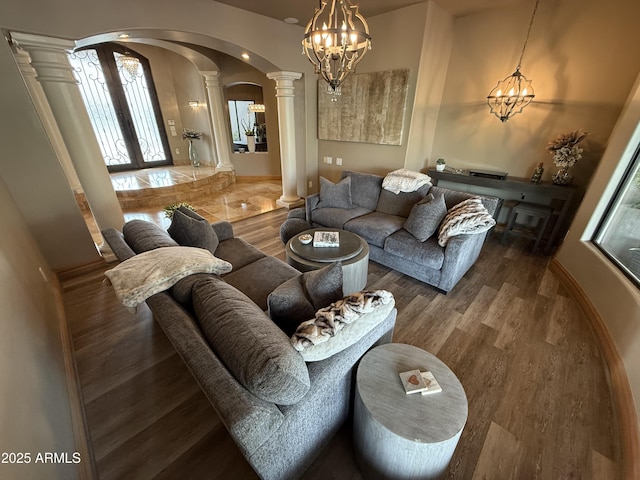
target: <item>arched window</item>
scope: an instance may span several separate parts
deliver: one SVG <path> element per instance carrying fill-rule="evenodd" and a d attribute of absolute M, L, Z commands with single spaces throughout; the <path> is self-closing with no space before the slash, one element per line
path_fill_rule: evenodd
<path fill-rule="evenodd" d="M 160 111 L 156 92 L 147 59 L 133 51 L 116 44 L 107 43 L 83 48 L 69 55 L 70 62 L 75 71 L 81 93 L 106 164 L 110 171 L 144 168 L 172 163 L 170 150 Z M 126 69 L 121 60 L 124 55 L 136 57 L 139 62 L 136 68 Z"/>

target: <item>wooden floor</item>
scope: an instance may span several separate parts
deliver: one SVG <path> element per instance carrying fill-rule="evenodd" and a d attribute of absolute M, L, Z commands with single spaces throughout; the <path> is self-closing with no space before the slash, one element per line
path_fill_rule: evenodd
<path fill-rule="evenodd" d="M 446 477 L 457 479 L 561 479 L 604 480 L 621 478 L 620 436 L 602 356 L 592 333 L 571 298 L 546 267 L 551 258 L 529 254 L 530 242 L 517 239 L 503 247 L 495 236 L 488 239 L 480 258 L 452 292 L 445 296 L 425 284 L 370 261 L 368 288 L 384 288 L 394 293 L 399 311 L 394 341 L 416 345 L 438 356 L 456 373 L 466 391 L 469 403 L 469 418 Z M 118 303 L 110 287 L 103 284 L 100 271 L 64 282 L 64 300 L 73 340 L 97 473 L 99 479 L 246 479 L 257 478 L 230 439 L 204 395 L 146 308 L 133 315 Z M 304 476 L 305 480 L 362 479 L 352 455 L 348 425 Z M 279 210 L 235 223 L 235 233 L 271 255 L 285 258 L 277 232 L 287 211 Z"/>

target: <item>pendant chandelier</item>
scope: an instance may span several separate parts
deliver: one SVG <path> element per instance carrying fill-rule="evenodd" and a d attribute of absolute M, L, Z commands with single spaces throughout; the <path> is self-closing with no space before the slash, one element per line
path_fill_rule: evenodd
<path fill-rule="evenodd" d="M 327 83 L 329 94 L 340 95 L 340 87 L 346 76 L 355 70 L 356 65 L 361 61 L 367 51 L 371 49 L 371 41 L 368 24 L 359 12 L 357 6 L 352 5 L 349 0 L 320 0 L 319 4 L 306 27 L 302 43 L 303 51 L 314 66 L 315 72 L 320 74 Z"/>
<path fill-rule="evenodd" d="M 120 56 L 120 62 L 123 68 L 127 71 L 133 76 L 137 76 L 138 69 L 140 64 L 140 60 L 132 55 L 128 50 L 127 52 Z"/>
<path fill-rule="evenodd" d="M 520 72 L 522 61 L 538 6 L 540 0 L 536 0 L 532 15 L 519 60 L 515 72 L 511 75 L 498 82 L 496 86 L 487 97 L 487 101 L 491 112 L 504 123 L 514 115 L 521 112 L 531 102 L 534 97 L 534 91 L 530 81 Z"/>

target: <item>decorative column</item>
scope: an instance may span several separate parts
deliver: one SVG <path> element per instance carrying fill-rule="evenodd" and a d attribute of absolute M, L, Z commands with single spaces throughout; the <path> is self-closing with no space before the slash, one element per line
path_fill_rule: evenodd
<path fill-rule="evenodd" d="M 56 122 L 41 85 L 36 79 L 36 73 L 30 63 L 30 58 L 27 52 L 23 49 L 17 48 L 14 53 L 14 57 L 33 100 L 46 132 L 71 188 L 76 193 L 81 192 L 82 188 L 63 140 Z"/>
<path fill-rule="evenodd" d="M 276 203 L 287 208 L 299 207 L 305 202 L 297 195 L 296 166 L 296 145 L 294 107 L 294 90 L 293 81 L 302 78 L 302 73 L 281 71 L 268 73 L 267 78 L 274 80 L 276 84 L 276 91 L 279 127 L 279 136 L 281 155 L 281 167 L 283 190 L 283 194 Z"/>
<path fill-rule="evenodd" d="M 124 217 L 105 164 L 72 70 L 66 53 L 73 51 L 75 46 L 73 41 L 43 36 L 11 32 L 12 40 L 29 53 L 32 64 L 50 107 L 84 192 L 91 211 L 100 230 L 111 227 L 121 229 L 124 222 Z"/>
<path fill-rule="evenodd" d="M 224 106 L 224 99 L 222 87 L 220 81 L 220 72 L 216 71 L 203 71 L 201 73 L 204 78 L 210 108 L 209 109 L 211 119 L 213 127 L 214 143 L 218 163 L 216 169 L 222 171 L 233 171 L 234 168 L 230 160 L 231 149 L 230 136 L 227 129 L 228 120 L 224 114 L 226 110 Z"/>

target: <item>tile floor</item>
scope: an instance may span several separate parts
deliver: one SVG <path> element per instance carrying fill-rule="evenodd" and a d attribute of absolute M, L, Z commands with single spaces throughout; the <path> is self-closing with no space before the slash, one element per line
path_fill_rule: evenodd
<path fill-rule="evenodd" d="M 206 196 L 196 201 L 189 201 L 196 211 L 210 222 L 225 220 L 233 222 L 281 208 L 275 202 L 282 194 L 281 180 L 243 181 L 241 177 L 236 177 L 236 183 L 218 192 Z M 126 190 L 173 185 L 179 183 L 185 183 L 214 173 L 214 168 L 202 167 L 195 169 L 189 166 L 173 166 L 173 167 L 149 169 L 111 174 L 112 182 L 115 190 Z M 162 207 L 138 207 L 123 209 L 125 221 L 136 218 L 154 222 L 166 229 L 171 221 L 165 217 Z M 102 238 L 90 212 L 85 212 L 85 219 L 94 240 L 98 245 L 102 243 Z"/>

